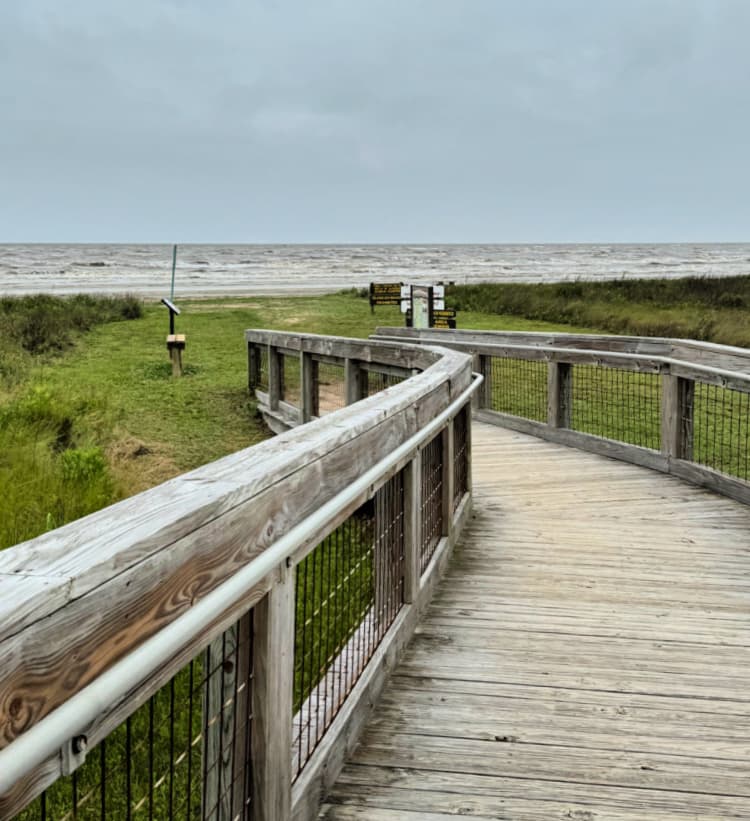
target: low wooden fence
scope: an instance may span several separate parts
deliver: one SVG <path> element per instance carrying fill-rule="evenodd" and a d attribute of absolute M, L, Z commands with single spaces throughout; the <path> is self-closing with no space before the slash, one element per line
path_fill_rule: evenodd
<path fill-rule="evenodd" d="M 0 554 L 0 818 L 245 819 L 281 821 L 314 818 L 324 789 L 335 779 L 387 675 L 410 636 L 471 507 L 471 395 L 482 379 L 472 375 L 472 358 L 459 352 L 387 343 L 248 330 L 249 383 L 270 426 L 285 433 Z"/>
<path fill-rule="evenodd" d="M 484 381 L 474 403 L 478 418 L 542 438 L 646 466 L 696 483 L 746 503 L 750 503 L 750 350 L 688 340 L 575 334 L 419 330 L 381 327 L 373 339 L 441 345 L 471 354 Z"/>

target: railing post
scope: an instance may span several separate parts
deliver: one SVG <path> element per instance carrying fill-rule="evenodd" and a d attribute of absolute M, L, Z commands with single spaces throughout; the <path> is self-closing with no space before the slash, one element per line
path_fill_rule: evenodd
<path fill-rule="evenodd" d="M 483 382 L 476 394 L 478 397 L 479 408 L 483 408 L 492 409 L 492 356 L 479 354 L 478 359 L 478 372 L 483 376 Z"/>
<path fill-rule="evenodd" d="M 547 422 L 550 427 L 557 428 L 569 428 L 571 424 L 572 398 L 572 365 L 563 362 L 551 361 L 548 364 L 547 383 L 548 395 Z"/>
<path fill-rule="evenodd" d="M 463 411 L 466 415 L 466 487 L 467 493 L 472 494 L 473 490 L 472 473 L 472 417 L 467 403 Z"/>
<path fill-rule="evenodd" d="M 252 342 L 247 342 L 248 352 L 248 389 L 251 394 L 256 389 L 260 382 L 261 368 L 261 360 L 260 351 L 257 345 Z"/>
<path fill-rule="evenodd" d="M 413 604 L 418 600 L 420 588 L 421 534 L 421 454 L 419 450 L 405 468 L 404 473 L 404 600 L 405 604 Z"/>
<path fill-rule="evenodd" d="M 283 396 L 283 362 L 282 355 L 274 346 L 269 346 L 268 354 L 269 384 L 269 408 L 272 410 L 278 410 L 279 406 L 279 402 Z"/>
<path fill-rule="evenodd" d="M 454 422 L 452 418 L 442 432 L 442 479 L 441 483 L 442 491 L 442 535 L 448 537 L 452 535 L 453 527 L 453 513 L 454 483 L 455 479 L 454 472 L 455 439 L 454 432 Z"/>
<path fill-rule="evenodd" d="M 350 405 L 360 400 L 363 396 L 363 375 L 364 371 L 360 368 L 358 361 L 353 359 L 347 358 L 345 361 L 345 384 L 346 404 Z"/>
<path fill-rule="evenodd" d="M 300 374 L 301 388 L 300 405 L 302 421 L 304 423 L 309 422 L 313 417 L 318 415 L 317 406 L 317 362 L 313 359 L 311 354 L 302 351 L 300 354 Z"/>
<path fill-rule="evenodd" d="M 694 381 L 665 372 L 662 376 L 661 409 L 661 453 L 671 459 L 692 460 L 693 440 Z"/>
<path fill-rule="evenodd" d="M 254 642 L 252 744 L 252 821 L 287 821 L 291 816 L 292 765 L 291 760 L 294 659 L 295 604 L 294 571 L 284 568 L 282 580 L 254 607 Z"/>

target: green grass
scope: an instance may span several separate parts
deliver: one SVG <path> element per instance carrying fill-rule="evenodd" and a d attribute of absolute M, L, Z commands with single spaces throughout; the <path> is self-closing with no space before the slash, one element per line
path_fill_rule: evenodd
<path fill-rule="evenodd" d="M 28 539 L 115 501 L 263 439 L 267 434 L 256 414 L 255 404 L 247 391 L 245 329 L 250 327 L 365 337 L 379 325 L 401 325 L 403 318 L 396 308 L 380 307 L 372 315 L 368 302 L 353 291 L 321 297 L 183 301 L 177 330 L 187 335 L 184 378 L 173 379 L 166 349 L 167 311 L 157 304 L 144 305 L 138 318 L 113 323 L 118 311 L 102 309 L 99 315 L 110 318 L 103 325 L 76 319 L 61 349 L 30 352 L 16 342 L 0 354 L 0 364 L 14 376 L 0 385 L 0 426 L 0 548 Z M 561 327 L 511 318 L 463 314 L 464 325 L 521 329 Z M 67 449 L 80 450 L 89 461 L 74 483 L 62 468 L 62 454 Z M 46 327 L 58 327 L 61 310 L 57 301 L 46 299 L 18 302 L 23 315 L 46 305 L 54 319 L 41 321 Z M 321 365 L 321 381 L 327 385 L 329 403 L 338 403 L 336 376 Z M 288 383 L 290 398 L 294 398 L 295 382 L 292 363 Z M 74 304 L 93 307 L 98 303 L 87 297 Z M 103 457 L 105 469 L 91 472 Z"/>

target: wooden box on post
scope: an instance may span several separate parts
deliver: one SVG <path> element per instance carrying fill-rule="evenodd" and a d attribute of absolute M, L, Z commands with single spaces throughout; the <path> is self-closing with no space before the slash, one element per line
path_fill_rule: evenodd
<path fill-rule="evenodd" d="M 183 371 L 182 364 L 182 352 L 186 346 L 186 336 L 183 334 L 167 334 L 166 343 L 169 353 L 172 366 L 172 376 L 181 376 Z"/>

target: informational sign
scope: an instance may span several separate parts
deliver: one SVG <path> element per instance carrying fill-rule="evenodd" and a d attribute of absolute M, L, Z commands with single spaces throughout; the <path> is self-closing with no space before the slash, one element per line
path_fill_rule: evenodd
<path fill-rule="evenodd" d="M 400 305 L 402 297 L 402 283 L 370 283 L 370 292 L 369 299 L 371 310 L 374 312 L 375 305 Z"/>
<path fill-rule="evenodd" d="M 433 323 L 432 327 L 439 328 L 447 328 L 456 329 L 456 311 L 452 309 L 435 309 L 433 312 Z"/>

